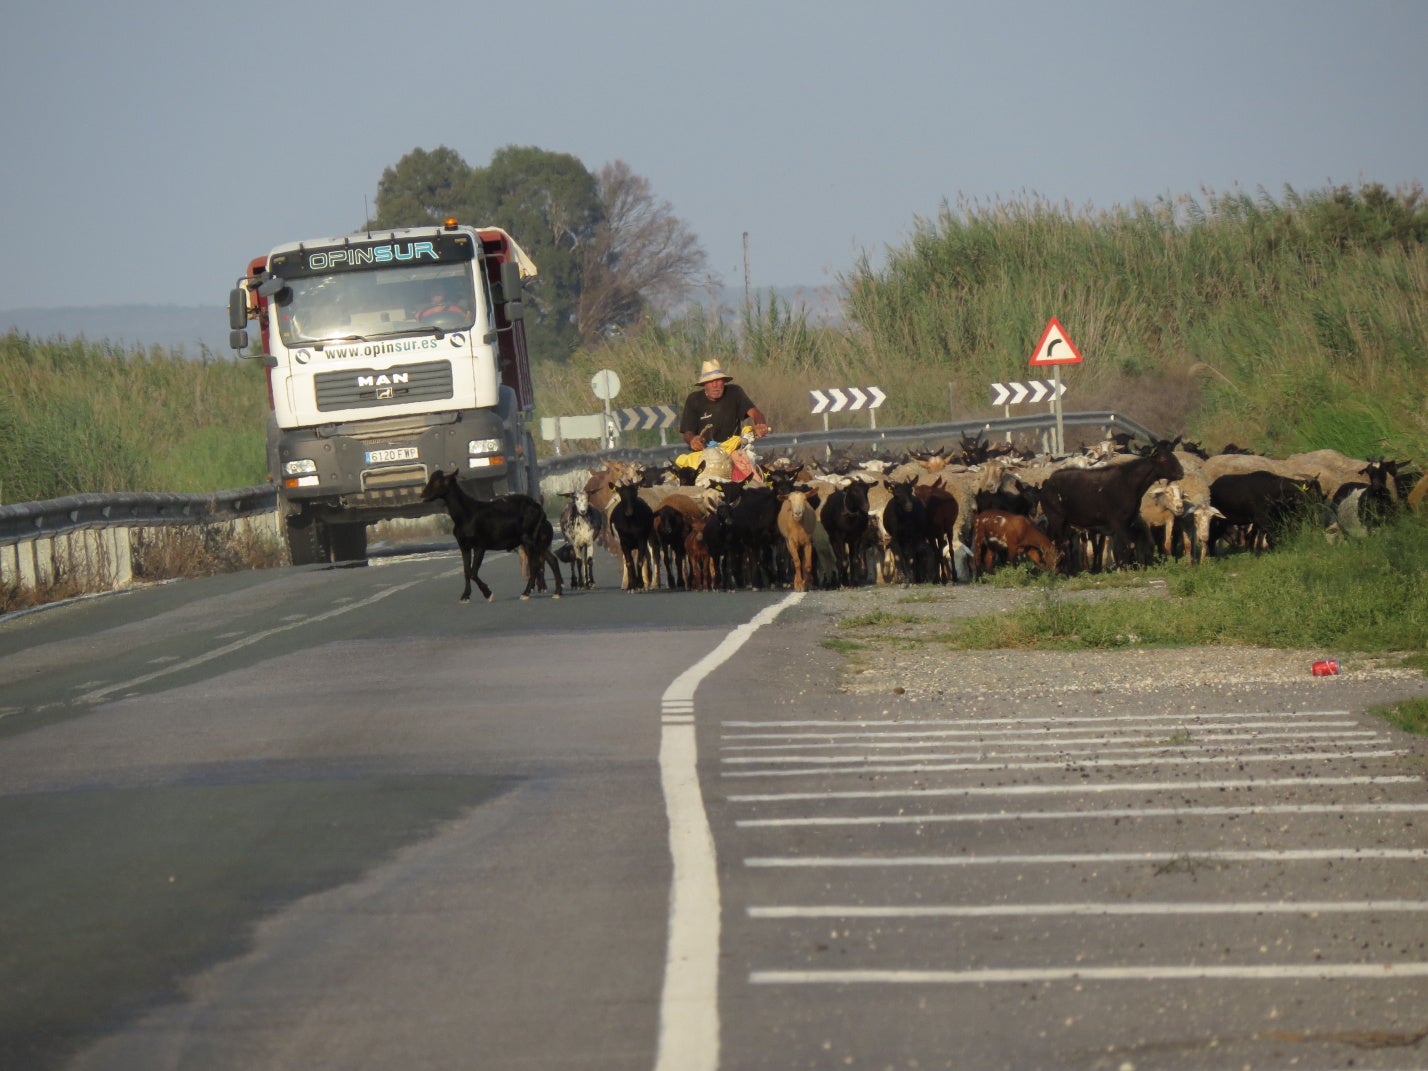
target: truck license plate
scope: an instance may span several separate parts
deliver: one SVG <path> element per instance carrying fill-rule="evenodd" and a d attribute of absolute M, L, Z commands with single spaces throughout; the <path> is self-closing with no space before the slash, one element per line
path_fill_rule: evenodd
<path fill-rule="evenodd" d="M 371 464 L 377 464 L 397 461 L 414 460 L 418 458 L 420 452 L 414 447 L 395 448 L 367 451 L 365 455 L 366 463 Z"/>

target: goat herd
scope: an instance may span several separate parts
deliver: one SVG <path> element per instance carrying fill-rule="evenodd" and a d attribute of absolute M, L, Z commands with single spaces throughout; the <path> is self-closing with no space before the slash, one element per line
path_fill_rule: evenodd
<path fill-rule="evenodd" d="M 474 583 L 488 601 L 492 592 L 477 574 L 486 550 L 519 550 L 527 582 L 521 598 L 545 589 L 545 569 L 551 568 L 556 598 L 563 592 L 560 561 L 567 563 L 573 588 L 594 588 L 597 549 L 603 546 L 621 561 L 621 589 L 725 590 L 789 586 L 798 591 L 859 585 L 963 582 L 1023 560 L 1046 572 L 1071 573 L 1146 564 L 1163 555 L 1192 563 L 1236 549 L 1267 550 L 1297 524 L 1318 522 L 1333 532 L 1355 535 L 1384 522 L 1402 508 L 1420 509 L 1428 481 L 1419 480 L 1410 494 L 1399 493 L 1409 474 L 1389 459 L 1356 460 L 1328 449 L 1276 459 L 1228 447 L 1217 456 L 1179 438 L 1135 448 L 1120 434 L 1065 458 L 1034 456 L 965 435 L 958 449 L 908 453 L 902 457 L 816 463 L 792 458 L 756 460 L 755 475 L 741 482 L 704 477 L 701 470 L 610 462 L 570 492 L 559 521 L 565 544 L 553 550 L 554 528 L 537 501 L 519 494 L 478 502 L 459 488 L 455 474 L 433 473 L 422 501 L 443 501 L 452 518 L 463 561 L 465 602 Z"/>

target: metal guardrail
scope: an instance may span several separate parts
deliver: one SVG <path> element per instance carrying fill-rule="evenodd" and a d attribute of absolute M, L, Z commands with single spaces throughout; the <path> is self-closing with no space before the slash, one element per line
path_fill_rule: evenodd
<path fill-rule="evenodd" d="M 83 494 L 39 502 L 0 506 L 0 586 L 42 590 L 65 576 L 81 590 L 106 590 L 121 587 L 133 579 L 133 534 L 148 529 L 202 527 L 230 523 L 235 527 L 269 524 L 276 516 L 276 491 L 270 484 L 203 494 L 147 493 Z"/>
<path fill-rule="evenodd" d="M 79 529 L 115 526 L 137 527 L 210 524 L 268 512 L 276 509 L 276 491 L 270 484 L 205 494 L 141 493 L 83 494 L 39 502 L 0 506 L 0 544 L 8 544 L 40 536 L 52 536 Z"/>
<path fill-rule="evenodd" d="M 129 580 L 129 531 L 136 529 L 181 525 L 206 526 L 276 513 L 276 491 L 270 484 L 204 494 L 146 493 L 83 494 L 47 501 L 0 506 L 0 584 L 30 586 L 48 583 L 61 568 L 91 572 L 100 586 L 116 587 Z M 996 436 L 1025 431 L 1045 431 L 1055 425 L 1053 414 L 889 428 L 851 428 L 772 434 L 759 441 L 764 457 L 799 448 L 849 449 L 880 446 L 935 449 L 974 434 Z M 597 469 L 611 459 L 660 466 L 685 449 L 682 445 L 645 448 L 625 448 L 548 458 L 538 464 L 543 479 L 582 469 Z M 1118 428 L 1149 441 L 1157 437 L 1141 424 L 1112 412 L 1062 414 L 1063 428 L 1099 428 L 1099 438 Z"/>
<path fill-rule="evenodd" d="M 758 452 L 764 456 L 777 454 L 780 450 L 812 446 L 830 449 L 842 449 L 858 446 L 935 447 L 939 444 L 959 442 L 962 436 L 981 433 L 991 437 L 1026 431 L 1045 431 L 1055 426 L 1055 417 L 1049 413 L 1024 416 L 888 428 L 852 428 L 771 434 L 758 441 Z M 646 448 L 624 447 L 589 453 L 563 455 L 543 460 L 540 465 L 542 476 L 552 476 L 581 469 L 598 468 L 606 461 L 615 460 L 658 466 L 688 449 L 682 444 Z M 1063 413 L 1062 421 L 1064 428 L 1120 429 L 1150 442 L 1159 437 L 1138 422 L 1112 412 Z"/>

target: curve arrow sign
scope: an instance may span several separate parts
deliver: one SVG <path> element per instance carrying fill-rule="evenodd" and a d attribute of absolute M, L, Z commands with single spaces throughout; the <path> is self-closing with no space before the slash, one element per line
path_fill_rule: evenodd
<path fill-rule="evenodd" d="M 861 389 L 853 387 L 847 389 L 851 399 L 849 410 L 857 410 L 862 408 L 867 400 L 867 396 Z"/>
<path fill-rule="evenodd" d="M 875 409 L 881 406 L 885 400 L 886 396 L 878 387 L 873 386 L 866 388 L 871 398 L 869 408 Z"/>
<path fill-rule="evenodd" d="M 833 404 L 829 410 L 831 412 L 837 412 L 841 411 L 846 407 L 848 399 L 841 389 L 833 388 L 828 391 L 833 400 Z"/>
<path fill-rule="evenodd" d="M 1011 404 L 1019 404 L 1023 402 L 1028 393 L 1028 389 L 1025 384 L 1018 382 L 1014 382 L 1009 385 L 1013 391 L 1013 395 L 1011 399 Z"/>
<path fill-rule="evenodd" d="M 1000 383 L 992 383 L 992 392 L 993 390 L 992 404 L 998 406 L 1004 406 L 1009 404 L 1010 394 L 1011 393 L 1006 384 Z"/>
<path fill-rule="evenodd" d="M 1032 403 L 1038 403 L 1044 400 L 1051 391 L 1051 385 L 1043 381 L 1036 380 L 1030 383 L 1031 391 L 1031 395 L 1027 400 Z"/>
<path fill-rule="evenodd" d="M 830 402 L 828 398 L 821 390 L 810 390 L 810 394 L 812 401 L 812 414 L 818 414 L 824 412 Z"/>

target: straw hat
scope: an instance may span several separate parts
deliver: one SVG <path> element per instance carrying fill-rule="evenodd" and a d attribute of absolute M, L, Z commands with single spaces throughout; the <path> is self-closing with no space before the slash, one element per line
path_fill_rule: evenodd
<path fill-rule="evenodd" d="M 697 386 L 716 380 L 731 380 L 732 376 L 721 369 L 717 360 L 708 360 L 703 363 L 700 374 L 696 381 Z"/>

